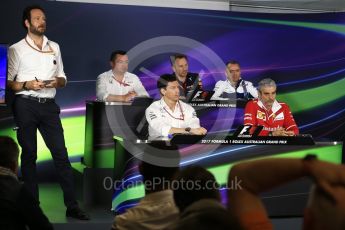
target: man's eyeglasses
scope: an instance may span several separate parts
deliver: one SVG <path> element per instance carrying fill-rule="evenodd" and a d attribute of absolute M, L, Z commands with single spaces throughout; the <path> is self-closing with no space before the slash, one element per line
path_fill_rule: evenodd
<path fill-rule="evenodd" d="M 229 70 L 230 73 L 235 73 L 236 71 L 236 73 L 240 72 L 240 69 L 235 69 L 237 70 Z"/>
<path fill-rule="evenodd" d="M 128 61 L 116 61 L 117 64 L 128 64 L 130 62 Z"/>

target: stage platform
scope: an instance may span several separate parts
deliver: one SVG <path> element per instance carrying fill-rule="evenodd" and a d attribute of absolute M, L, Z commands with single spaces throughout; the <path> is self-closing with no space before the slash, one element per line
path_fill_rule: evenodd
<path fill-rule="evenodd" d="M 50 221 L 54 225 L 54 229 L 75 230 L 84 229 L 82 230 L 101 229 L 105 229 L 110 230 L 111 226 L 114 217 L 110 209 L 110 203 L 108 209 L 105 207 L 99 207 L 85 208 L 80 201 L 80 206 L 84 208 L 91 216 L 91 221 L 81 221 L 70 218 L 65 218 L 65 211 L 66 209 L 63 203 L 63 198 L 62 191 L 58 183 L 45 183 L 39 185 L 40 193 L 41 207 L 46 215 Z"/>
<path fill-rule="evenodd" d="M 108 210 L 106 207 L 100 207 L 84 208 L 91 216 L 91 221 L 80 221 L 68 218 L 65 217 L 65 208 L 63 202 L 62 191 L 57 183 L 44 183 L 40 185 L 40 192 L 41 206 L 44 212 L 47 216 L 49 220 L 53 223 L 54 229 L 61 230 L 95 230 L 93 229 L 102 230 L 110 230 L 112 222 L 114 217 L 109 206 Z M 280 230 L 301 229 L 302 223 L 302 217 L 295 217 L 293 218 L 271 218 L 275 230 Z"/>

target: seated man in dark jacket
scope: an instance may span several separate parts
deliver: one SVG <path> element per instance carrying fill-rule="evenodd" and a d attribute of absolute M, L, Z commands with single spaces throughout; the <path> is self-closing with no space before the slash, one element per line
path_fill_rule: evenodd
<path fill-rule="evenodd" d="M 49 221 L 42 211 L 37 200 L 30 194 L 18 180 L 17 175 L 19 150 L 17 145 L 10 137 L 0 136 L 0 229 L 14 230 L 37 229 L 43 230 L 48 229 L 53 229 L 53 228 Z"/>
<path fill-rule="evenodd" d="M 180 95 L 180 99 L 182 100 L 186 99 L 188 100 L 195 90 L 200 89 L 202 89 L 202 83 L 200 77 L 199 79 L 199 74 L 189 72 L 189 68 L 188 59 L 186 55 L 182 54 L 176 54 L 171 57 L 171 60 L 173 73 L 172 75 L 176 77 L 179 84 Z"/>

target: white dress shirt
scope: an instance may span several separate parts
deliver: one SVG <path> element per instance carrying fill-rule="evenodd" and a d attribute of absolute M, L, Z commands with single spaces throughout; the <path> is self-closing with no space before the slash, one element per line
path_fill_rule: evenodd
<path fill-rule="evenodd" d="M 186 127 L 195 128 L 200 128 L 200 122 L 193 107 L 181 101 L 179 101 L 176 103 L 174 111 L 172 111 L 162 98 L 161 100 L 152 103 L 146 110 L 145 115 L 146 113 L 146 118 L 149 124 L 149 137 L 167 137 L 171 128 L 188 128 Z"/>
<path fill-rule="evenodd" d="M 178 220 L 179 213 L 174 201 L 173 196 L 173 190 L 164 190 L 162 191 L 156 192 L 148 194 L 140 201 L 138 205 L 134 207 L 129 209 L 123 214 L 116 216 L 112 228 L 118 230 L 129 230 L 136 229 L 149 230 L 164 229 L 174 222 Z"/>
<path fill-rule="evenodd" d="M 53 80 L 57 77 L 62 77 L 66 79 L 66 76 L 64 72 L 60 49 L 58 44 L 49 40 L 45 36 L 43 37 L 42 52 L 38 51 L 40 50 L 35 44 L 33 40 L 27 35 L 26 37 L 9 48 L 8 59 L 8 81 L 14 81 L 21 82 L 35 80 L 36 77 L 39 80 Z M 38 91 L 30 90 L 16 92 L 16 94 L 23 94 L 30 95 L 35 97 L 54 98 L 56 92 L 56 88 L 44 88 Z"/>
<path fill-rule="evenodd" d="M 213 95 L 211 99 L 214 100 L 221 100 L 225 98 L 220 97 L 224 92 L 227 93 L 239 93 L 243 94 L 244 92 L 243 86 L 241 81 L 236 91 L 234 85 L 233 87 L 228 79 L 224 81 L 221 80 L 217 82 L 214 88 L 215 93 Z M 249 93 L 255 98 L 259 97 L 258 96 L 258 93 L 256 88 L 254 87 L 252 83 L 248 81 L 242 80 L 244 83 L 246 87 L 247 93 Z"/>
<path fill-rule="evenodd" d="M 125 95 L 134 90 L 137 94 L 137 96 L 149 96 L 146 90 L 142 84 L 139 78 L 134 74 L 127 72 L 124 75 L 123 81 L 121 82 L 115 80 L 114 75 L 112 70 L 107 71 L 101 74 L 97 77 L 96 88 L 96 92 L 97 100 L 102 101 L 106 101 L 106 99 L 110 94 L 115 95 Z"/>

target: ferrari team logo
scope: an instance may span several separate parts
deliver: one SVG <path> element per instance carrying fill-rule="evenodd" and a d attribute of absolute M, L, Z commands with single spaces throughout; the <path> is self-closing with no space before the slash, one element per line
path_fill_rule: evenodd
<path fill-rule="evenodd" d="M 258 111 L 257 114 L 257 119 L 264 120 L 266 120 L 266 116 L 264 112 Z"/>

